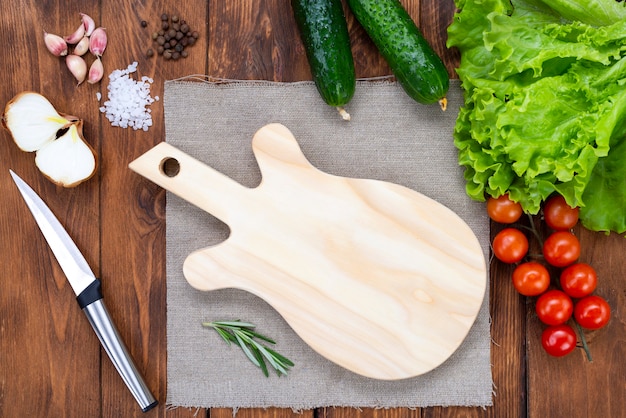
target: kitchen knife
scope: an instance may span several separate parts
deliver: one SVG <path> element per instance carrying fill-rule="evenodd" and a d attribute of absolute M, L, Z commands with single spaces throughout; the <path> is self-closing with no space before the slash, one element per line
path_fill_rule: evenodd
<path fill-rule="evenodd" d="M 11 175 L 30 210 L 77 297 L 78 304 L 86 315 L 107 354 L 144 413 L 156 406 L 158 402 L 151 393 L 137 369 L 114 324 L 106 308 L 101 291 L 101 283 L 95 276 L 81 253 L 64 228 L 44 202 L 32 189 L 29 185 L 11 170 L 9 170 Z"/>

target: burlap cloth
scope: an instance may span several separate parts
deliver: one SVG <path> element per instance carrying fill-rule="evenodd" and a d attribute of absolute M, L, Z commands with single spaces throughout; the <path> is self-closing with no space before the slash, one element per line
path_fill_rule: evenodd
<path fill-rule="evenodd" d="M 204 293 L 191 288 L 182 275 L 182 262 L 191 251 L 218 243 L 228 237 L 228 228 L 216 219 L 172 194 L 167 194 L 167 403 L 171 406 L 200 407 L 288 407 L 296 410 L 327 406 L 375 407 L 484 406 L 492 404 L 492 381 L 490 365 L 490 338 L 487 294 L 476 322 L 460 348 L 444 364 L 424 375 L 400 381 L 379 381 L 358 376 L 328 361 L 309 348 L 289 327 L 277 312 L 259 298 L 240 290 L 230 289 Z M 407 186 L 441 202 L 457 212 L 475 231 L 487 256 L 489 245 L 489 224 L 483 205 L 472 201 L 465 195 L 463 176 L 452 140 L 452 131 L 462 100 L 460 84 L 453 80 L 448 98 L 450 107 L 444 114 L 437 105 L 425 106 L 415 103 L 393 82 L 360 81 L 355 96 L 347 108 L 353 117 L 350 122 L 342 121 L 334 109 L 323 103 L 310 82 L 291 83 L 247 82 L 225 83 L 204 82 L 191 77 L 165 83 L 164 103 L 167 141 L 246 186 L 253 187 L 260 182 L 260 174 L 251 150 L 251 139 L 256 130 L 267 123 L 280 122 L 292 131 L 312 164 L 325 172 L 350 177 L 379 179 Z M 294 361 L 296 365 L 287 376 L 266 378 L 244 355 L 238 347 L 226 345 L 216 332 L 201 326 L 202 321 L 239 319 L 256 324 L 258 332 L 275 338 L 277 351 Z"/>

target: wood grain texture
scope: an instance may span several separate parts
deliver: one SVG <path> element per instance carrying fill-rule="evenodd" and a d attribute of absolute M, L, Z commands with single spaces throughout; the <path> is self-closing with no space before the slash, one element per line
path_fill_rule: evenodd
<path fill-rule="evenodd" d="M 4 42 L 0 52 L 0 106 L 19 92 L 30 89 L 46 95 L 59 110 L 77 114 L 85 120 L 85 137 L 98 151 L 102 162 L 97 176 L 73 190 L 57 189 L 34 168 L 33 155 L 19 152 L 6 131 L 0 131 L 0 160 L 4 169 L 12 168 L 39 192 L 68 230 L 103 283 L 108 306 L 133 356 L 162 405 L 147 414 L 141 414 L 101 349 L 83 314 L 76 307 L 73 294 L 6 172 L 0 175 L 0 237 L 1 282 L 0 305 L 0 416 L 99 417 L 127 416 L 196 417 L 232 417 L 231 409 L 200 410 L 181 408 L 169 410 L 165 406 L 166 378 L 164 191 L 126 169 L 128 163 L 165 138 L 162 102 L 152 105 L 155 124 L 147 134 L 110 127 L 98 112 L 95 91 L 106 92 L 106 84 L 77 86 L 62 61 L 48 54 L 43 45 L 42 30 L 68 35 L 78 25 L 78 12 L 88 13 L 109 30 L 110 42 L 103 59 L 106 73 L 138 60 L 141 73 L 155 78 L 151 93 L 163 97 L 163 81 L 195 73 L 233 79 L 304 80 L 311 78 L 287 0 L 204 1 L 139 0 L 133 2 L 93 0 L 25 0 L 17 2 L 0 1 L 0 35 Z M 530 305 L 516 295 L 510 284 L 511 268 L 494 261 L 491 266 L 492 357 L 494 381 L 494 406 L 489 408 L 439 408 L 374 410 L 370 409 L 326 408 L 304 412 L 301 416 L 388 418 L 440 417 L 624 417 L 624 341 L 625 337 L 624 238 L 577 230 L 584 247 L 583 259 L 592 262 L 601 276 L 597 293 L 607 297 L 615 312 L 609 328 L 589 335 L 594 361 L 588 364 L 579 354 L 556 361 L 543 355 L 538 345 L 540 328 Z M 189 59 L 171 62 L 143 56 L 150 43 L 149 34 L 163 12 L 180 14 L 201 32 L 201 42 L 192 48 Z M 445 49 L 445 29 L 455 11 L 453 0 L 401 0 L 444 61 L 452 77 L 459 58 L 457 52 Z M 346 11 L 358 78 L 390 74 L 387 66 L 350 12 Z M 285 409 L 246 409 L 237 412 L 246 418 L 290 418 L 297 414 Z M 148 29 L 140 26 L 141 20 L 148 21 Z"/>
<path fill-rule="evenodd" d="M 460 345 L 476 318 L 485 293 L 486 269 L 481 246 L 469 226 L 455 213 L 439 203 L 410 189 L 386 182 L 329 175 L 312 166 L 302 152 L 291 132 L 282 124 L 270 124 L 259 129 L 252 140 L 252 147 L 262 174 L 262 181 L 257 188 L 247 188 L 167 144 L 161 143 L 131 163 L 131 169 L 215 216 L 230 226 L 230 237 L 218 246 L 192 252 L 183 265 L 184 278 L 195 288 L 206 291 L 229 287 L 240 288 L 261 297 L 278 311 L 309 346 L 333 362 L 364 376 L 389 380 L 409 378 L 428 372 L 443 363 Z M 174 176 L 164 172 L 163 164 L 171 158 L 178 163 L 180 170 Z M 404 327 L 389 327 L 402 322 Z"/>
<path fill-rule="evenodd" d="M 253 408 L 244 408 L 242 409 L 237 409 L 236 416 L 242 418 L 314 418 L 317 412 L 313 410 L 295 411 L 285 408 L 269 408 L 265 409 Z M 233 418 L 233 410 L 228 408 L 212 408 L 210 411 L 210 418 Z"/>
<path fill-rule="evenodd" d="M 93 270 L 98 274 L 100 267 L 99 223 L 93 220 L 99 212 L 98 187 L 97 180 L 76 189 L 58 189 L 43 177 L 34 166 L 34 155 L 19 151 L 7 132 L 3 130 L 0 157 L 3 169 L 0 178 L 0 192 L 2 196 L 0 241 L 2 274 L 0 305 L 0 416 L 86 416 L 100 413 L 100 350 L 98 341 L 75 301 L 71 289 L 7 171 L 11 168 L 30 184 L 46 201 L 80 247 Z M 85 100 L 87 90 L 76 88 L 76 83 L 61 60 L 51 55 L 42 46 L 43 30 L 73 32 L 80 20 L 66 13 L 66 9 L 78 7 L 79 1 L 44 3 L 25 1 L 20 4 L 20 11 L 12 3 L 2 2 L 0 6 L 0 33 L 9 44 L 0 53 L 2 72 L 0 80 L 0 97 L 2 109 L 8 100 L 21 91 L 34 90 L 47 96 L 58 110 L 70 113 L 77 103 L 84 107 L 84 113 L 95 113 L 98 106 Z M 91 127 L 86 127 L 85 134 L 92 146 L 98 147 L 101 140 Z M 67 408 L 75 399 L 80 399 L 71 410 Z M 76 391 L 77 386 L 82 388 L 82 394 Z"/>
<path fill-rule="evenodd" d="M 161 404 L 146 415 L 141 412 L 110 362 L 102 361 L 102 398 L 103 416 L 166 416 L 166 350 L 165 195 L 163 191 L 143 181 L 127 169 L 127 164 L 137 155 L 165 138 L 163 108 L 160 100 L 151 106 L 154 126 L 147 132 L 112 127 L 105 118 L 100 118 L 101 134 L 106 140 L 102 142 L 101 187 L 100 193 L 101 207 L 102 276 L 103 290 L 109 301 L 109 310 L 139 369 Z M 163 98 L 163 81 L 186 74 L 205 73 L 207 50 L 205 23 L 207 19 L 207 6 L 205 1 L 199 0 L 176 2 L 146 0 L 139 2 L 104 2 L 100 4 L 102 26 L 109 28 L 109 45 L 103 57 L 107 73 L 117 69 L 124 69 L 134 61 L 138 62 L 138 72 L 132 78 L 150 77 L 155 80 L 150 89 L 153 97 Z M 189 57 L 183 60 L 167 61 L 157 56 L 148 59 L 144 51 L 154 46 L 150 34 L 160 29 L 162 13 L 178 16 L 186 21 L 193 30 L 199 30 L 202 34 L 197 43 L 188 49 Z M 181 409 L 174 414 L 178 417 L 190 417 L 205 412 Z M 101 87 L 102 94 L 106 95 L 106 82 Z M 141 21 L 147 22 L 147 27 L 142 27 Z"/>

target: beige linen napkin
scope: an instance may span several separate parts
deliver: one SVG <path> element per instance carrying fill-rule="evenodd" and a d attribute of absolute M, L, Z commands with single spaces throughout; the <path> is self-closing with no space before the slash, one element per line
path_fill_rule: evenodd
<path fill-rule="evenodd" d="M 291 330 L 278 313 L 260 299 L 243 291 L 230 289 L 204 293 L 191 288 L 182 275 L 182 262 L 191 251 L 218 243 L 228 237 L 228 228 L 219 221 L 172 194 L 167 194 L 167 288 L 168 404 L 172 406 L 199 407 L 289 407 L 297 410 L 328 406 L 374 407 L 483 406 L 492 404 L 492 381 L 490 365 L 490 339 L 487 294 L 476 322 L 461 347 L 441 366 L 424 375 L 400 381 L 379 381 L 358 376 L 328 361 L 313 351 Z M 267 123 L 278 122 L 287 126 L 294 134 L 311 164 L 326 172 L 347 177 L 379 179 L 407 186 L 441 202 L 457 212 L 475 231 L 487 256 L 489 245 L 489 223 L 482 204 L 471 201 L 465 194 L 462 169 L 457 165 L 457 153 L 452 140 L 452 130 L 463 98 L 458 81 L 453 80 L 449 95 L 449 109 L 443 113 L 437 105 L 426 106 L 415 103 L 394 82 L 358 82 L 355 96 L 348 106 L 352 121 L 343 122 L 334 109 L 322 102 L 311 82 L 289 83 L 249 82 L 215 83 L 188 79 L 165 82 L 166 141 L 246 186 L 253 187 L 260 182 L 260 174 L 251 150 L 251 139 L 256 130 Z M 215 331 L 201 327 L 202 321 L 239 319 L 257 324 L 257 331 L 276 339 L 276 350 L 296 363 L 287 376 L 265 378 L 237 346 L 227 346 Z"/>

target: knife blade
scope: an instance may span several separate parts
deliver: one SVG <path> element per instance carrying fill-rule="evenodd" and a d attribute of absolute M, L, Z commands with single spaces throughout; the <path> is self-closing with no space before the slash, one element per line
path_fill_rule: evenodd
<path fill-rule="evenodd" d="M 65 229 L 45 203 L 29 185 L 10 169 L 9 171 L 34 218 L 77 297 L 77 301 L 95 332 L 103 347 L 126 385 L 144 412 L 146 412 L 156 406 L 158 402 L 150 391 L 134 363 L 113 322 L 107 310 L 103 300 L 100 281 L 96 277 L 82 254 Z"/>

